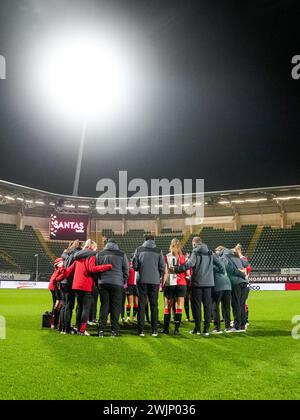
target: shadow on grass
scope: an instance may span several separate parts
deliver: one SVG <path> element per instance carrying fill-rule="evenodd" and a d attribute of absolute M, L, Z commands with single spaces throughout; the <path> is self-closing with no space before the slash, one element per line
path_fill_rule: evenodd
<path fill-rule="evenodd" d="M 166 335 L 161 333 L 155 338 L 173 338 L 178 340 L 183 339 L 197 339 L 201 338 L 208 339 L 224 339 L 222 338 L 230 339 L 238 337 L 248 338 L 249 337 L 286 337 L 291 335 L 292 325 L 289 321 L 265 321 L 259 322 L 251 324 L 246 333 L 225 333 L 218 335 L 210 334 L 210 337 L 196 336 L 190 333 L 193 329 L 193 324 L 189 323 L 190 324 L 183 323 L 180 332 L 180 336 L 174 336 L 174 325 L 170 324 L 170 334 Z M 133 336 L 138 337 L 137 323 L 124 324 L 120 323 L 120 332 L 122 337 Z M 88 327 L 88 330 L 92 337 L 97 337 L 97 327 Z M 144 330 L 146 336 L 151 335 L 151 325 L 146 322 Z M 110 324 L 105 329 L 105 336 L 110 336 L 111 330 Z M 163 328 L 163 324 L 160 321 L 158 328 L 159 332 Z"/>
<path fill-rule="evenodd" d="M 151 337 L 151 329 L 148 324 L 145 329 L 145 337 L 142 338 L 137 335 L 137 328 L 135 324 L 121 326 L 121 338 L 110 338 L 111 331 L 109 327 L 105 329 L 105 337 L 101 339 L 97 337 L 97 329 L 93 327 L 89 329 L 91 337 L 69 336 L 60 336 L 57 332 L 49 331 L 49 334 L 43 334 L 42 339 L 47 346 L 54 347 L 53 352 L 64 360 L 66 355 L 76 355 L 76 349 L 82 352 L 86 348 L 87 352 L 91 351 L 95 347 L 95 357 L 100 350 L 103 363 L 105 359 L 111 363 L 111 354 L 119 350 L 125 358 L 118 356 L 115 362 L 117 362 L 119 367 L 128 368 L 128 360 L 143 361 L 144 368 L 151 364 L 153 359 L 157 357 L 161 362 L 165 360 L 166 365 L 170 363 L 170 354 L 178 354 L 178 349 L 184 352 L 185 357 L 180 360 L 181 365 L 190 364 L 195 355 L 194 348 L 203 345 L 203 350 L 217 351 L 232 352 L 235 342 L 247 347 L 247 343 L 253 345 L 253 339 L 262 337 L 266 338 L 287 337 L 291 336 L 291 331 L 282 328 L 282 321 L 268 321 L 261 323 L 265 325 L 254 325 L 245 333 L 236 333 L 217 335 L 210 335 L 209 337 L 199 336 L 195 336 L 189 333 L 189 329 L 185 323 L 181 331 L 180 336 L 174 336 L 171 328 L 169 337 L 161 333 L 157 338 Z M 91 365 L 88 359 L 82 358 L 76 363 Z M 229 349 L 226 343 L 231 343 Z M 151 358 L 148 357 L 151 352 Z"/>

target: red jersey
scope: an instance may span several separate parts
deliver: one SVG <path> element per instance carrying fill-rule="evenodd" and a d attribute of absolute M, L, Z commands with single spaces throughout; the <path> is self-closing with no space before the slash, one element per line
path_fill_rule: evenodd
<path fill-rule="evenodd" d="M 127 283 L 128 286 L 132 286 L 136 285 L 137 272 L 132 268 L 132 262 L 130 262 L 129 265 L 129 277 Z"/>
<path fill-rule="evenodd" d="M 187 284 L 187 274 L 185 271 L 184 273 L 176 274 L 169 274 L 169 278 L 166 283 L 166 285 L 172 286 L 176 285 L 181 286 L 186 286 Z M 185 256 L 181 255 L 177 258 L 171 254 L 168 254 L 165 258 L 166 267 L 172 268 L 175 265 L 181 265 L 185 264 L 186 260 Z"/>
<path fill-rule="evenodd" d="M 185 286 L 187 285 L 187 281 L 186 276 L 187 278 L 187 273 L 185 272 L 183 273 L 177 274 L 177 285 L 181 286 Z M 178 264 L 181 265 L 185 264 L 186 260 L 185 256 L 181 255 L 178 259 Z"/>
<path fill-rule="evenodd" d="M 249 276 L 252 270 L 251 265 L 250 267 L 250 263 L 246 268 L 247 277 L 248 276 Z M 249 264 L 248 258 L 245 256 L 241 256 L 241 258 L 242 260 L 248 262 Z"/>

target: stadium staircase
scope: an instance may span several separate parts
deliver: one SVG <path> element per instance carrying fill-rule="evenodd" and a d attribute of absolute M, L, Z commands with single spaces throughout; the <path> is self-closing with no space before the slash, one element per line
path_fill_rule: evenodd
<path fill-rule="evenodd" d="M 182 250 L 184 254 L 189 253 L 191 252 L 192 246 L 191 244 L 193 237 L 198 236 L 198 232 L 194 232 L 196 233 L 189 233 L 187 237 L 181 242 L 182 248 Z"/>
<path fill-rule="evenodd" d="M 0 265 L 1 269 L 6 270 L 12 271 L 15 270 L 19 271 L 20 269 L 20 268 L 16 263 L 14 259 L 4 251 L 1 250 L 0 253 Z"/>
<path fill-rule="evenodd" d="M 40 243 L 43 248 L 45 252 L 48 256 L 53 262 L 54 264 L 54 261 L 56 258 L 55 254 L 52 251 L 45 240 L 44 237 L 40 231 L 41 230 L 35 229 L 35 233 L 36 233 L 38 240 L 39 238 Z"/>
<path fill-rule="evenodd" d="M 56 256 L 55 257 L 55 259 L 61 257 L 61 256 L 63 252 L 68 246 L 68 242 L 56 241 L 47 242 L 48 249 L 49 248 L 51 251 L 52 255 Z"/>
<path fill-rule="evenodd" d="M 191 241 L 191 236 L 194 236 L 194 233 L 193 235 L 188 231 L 186 232 L 185 232 L 181 241 L 181 247 L 183 250 L 187 247 L 188 247 Z"/>
<path fill-rule="evenodd" d="M 183 251 L 183 253 L 190 253 L 191 251 L 192 246 L 191 244 L 193 237 L 198 236 L 202 237 L 201 236 L 201 235 L 203 228 L 200 228 L 200 230 L 193 230 L 193 232 L 192 233 L 188 232 L 186 232 L 181 242 L 181 246 Z"/>
<path fill-rule="evenodd" d="M 252 258 L 255 248 L 256 250 L 257 245 L 262 233 L 263 229 L 263 227 L 258 225 L 253 236 L 250 242 L 246 252 L 247 257 L 250 259 Z"/>
<path fill-rule="evenodd" d="M 97 243 L 98 250 L 102 250 L 104 245 L 104 239 L 102 233 L 103 232 L 99 232 L 91 231 L 90 234 L 90 239 Z"/>

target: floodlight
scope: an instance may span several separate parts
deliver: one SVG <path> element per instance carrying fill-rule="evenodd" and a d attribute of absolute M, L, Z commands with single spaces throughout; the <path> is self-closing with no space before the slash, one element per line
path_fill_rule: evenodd
<path fill-rule="evenodd" d="M 124 103 L 128 94 L 129 69 L 124 56 L 124 52 L 108 41 L 92 35 L 76 36 L 72 35 L 64 39 L 57 38 L 52 42 L 45 46 L 44 52 L 39 58 L 37 63 L 40 86 L 45 95 L 45 100 L 49 101 L 56 111 L 76 117 L 91 116 L 106 116 L 118 110 Z"/>

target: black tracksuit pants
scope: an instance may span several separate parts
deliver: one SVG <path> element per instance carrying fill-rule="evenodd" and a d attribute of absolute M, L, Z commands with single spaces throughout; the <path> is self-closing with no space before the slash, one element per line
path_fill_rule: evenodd
<path fill-rule="evenodd" d="M 53 303 L 52 311 L 51 312 L 53 317 L 54 327 L 57 328 L 57 327 L 61 328 L 61 308 L 59 309 L 55 309 L 55 308 L 57 301 L 57 291 L 55 290 L 53 291 L 51 291 Z"/>
<path fill-rule="evenodd" d="M 210 328 L 211 317 L 212 305 L 212 287 L 192 287 L 192 293 L 191 291 L 192 301 L 192 311 L 195 323 L 195 331 L 201 331 L 201 309 L 202 303 L 204 308 L 204 332 L 208 332 Z"/>
<path fill-rule="evenodd" d="M 124 287 L 120 286 L 111 284 L 102 284 L 99 286 L 100 298 L 101 302 L 100 317 L 99 331 L 104 331 L 107 323 L 108 314 L 110 313 L 112 331 L 118 333 L 120 328 L 119 325 L 119 319 L 121 311 L 122 305 Z"/>
<path fill-rule="evenodd" d="M 249 309 L 247 303 L 249 297 L 250 289 L 250 285 L 248 284 L 246 296 L 246 303 L 245 312 L 246 320 L 246 324 L 249 323 Z"/>
<path fill-rule="evenodd" d="M 125 317 L 125 310 L 126 296 L 126 292 L 124 288 L 123 289 L 122 301 L 121 312 L 121 318 L 124 319 Z"/>
<path fill-rule="evenodd" d="M 151 321 L 152 331 L 156 333 L 158 326 L 158 305 L 159 289 L 159 285 L 153 284 L 139 283 L 138 286 L 139 297 L 138 312 L 138 329 L 139 333 L 144 332 L 145 318 L 145 308 L 149 299 L 149 303 L 151 312 Z"/>
<path fill-rule="evenodd" d="M 51 313 L 54 313 L 54 310 L 56 303 L 57 298 L 56 300 L 56 294 L 55 290 L 53 291 L 51 291 L 52 299 L 52 304 L 53 302 Z"/>
<path fill-rule="evenodd" d="M 187 286 L 186 297 L 185 295 L 184 305 L 186 316 L 189 320 L 190 318 L 190 309 L 191 293 L 191 286 Z"/>
<path fill-rule="evenodd" d="M 222 310 L 225 323 L 225 328 L 230 328 L 230 320 L 231 298 L 231 292 L 230 290 L 222 291 L 217 291 L 217 292 L 213 290 L 212 294 L 214 305 L 214 324 L 217 329 L 221 329 L 220 307 L 220 302 L 222 305 Z"/>
<path fill-rule="evenodd" d="M 92 299 L 90 308 L 89 321 L 92 322 L 96 320 L 97 318 L 97 309 L 99 296 L 99 292 L 97 287 L 95 286 L 92 293 Z"/>
<path fill-rule="evenodd" d="M 90 308 L 92 300 L 92 296 L 91 292 L 82 291 L 77 289 L 76 294 L 77 299 L 76 320 L 76 324 L 79 331 L 80 327 L 84 324 L 86 324 L 89 318 Z"/>
<path fill-rule="evenodd" d="M 64 283 L 65 284 L 61 284 L 62 298 L 61 320 L 62 331 L 69 332 L 70 332 L 71 327 L 71 323 L 73 311 L 75 304 L 75 292 L 72 288 L 72 284 Z"/>
<path fill-rule="evenodd" d="M 239 283 L 241 284 L 233 285 L 232 288 L 232 305 L 234 317 L 234 325 L 236 329 L 244 329 L 246 325 L 247 320 L 246 319 L 245 305 L 248 295 L 248 287 L 247 283 Z"/>

